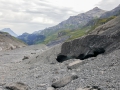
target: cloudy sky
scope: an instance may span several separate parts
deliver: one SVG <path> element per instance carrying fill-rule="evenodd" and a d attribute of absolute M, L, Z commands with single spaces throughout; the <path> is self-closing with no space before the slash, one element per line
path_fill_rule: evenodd
<path fill-rule="evenodd" d="M 41 30 L 48 27 L 53 26 L 59 23 L 64 20 L 68 19 L 70 15 L 71 16 L 76 15 L 80 13 L 85 12 L 97 6 L 98 7 L 105 10 L 110 10 L 119 5 L 120 4 L 120 0 L 0 0 L 0 30 L 4 28 L 11 28 L 13 31 L 19 35 L 25 32 L 31 33 L 38 30 Z"/>

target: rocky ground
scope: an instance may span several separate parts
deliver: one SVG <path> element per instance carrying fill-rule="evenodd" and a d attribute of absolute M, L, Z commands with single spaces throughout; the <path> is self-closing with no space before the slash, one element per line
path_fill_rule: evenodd
<path fill-rule="evenodd" d="M 0 53 L 0 90 L 119 90 L 120 88 L 120 51 L 119 49 L 114 51 L 114 52 L 104 55 L 104 54 L 99 55 L 96 57 L 89 58 L 84 60 L 72 59 L 60 63 L 56 61 L 57 56 L 61 51 L 61 45 L 58 45 L 54 47 L 50 48 L 47 47 L 43 45 L 36 45 L 38 46 L 33 46 L 25 47 L 9 51 L 1 52 Z"/>

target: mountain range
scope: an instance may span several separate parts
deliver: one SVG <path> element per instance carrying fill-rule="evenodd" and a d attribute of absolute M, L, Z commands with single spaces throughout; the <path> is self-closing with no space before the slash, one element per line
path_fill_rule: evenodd
<path fill-rule="evenodd" d="M 118 6 L 112 10 L 111 11 L 107 11 L 100 9 L 97 7 L 93 8 L 93 9 L 88 11 L 84 13 L 79 14 L 75 16 L 70 16 L 67 20 L 63 21 L 57 25 L 52 27 L 47 28 L 43 30 L 36 31 L 32 34 L 40 35 L 42 35 L 46 38 L 36 39 L 35 42 L 34 40 L 32 44 L 39 43 L 37 42 L 43 43 L 47 45 L 53 45 L 66 41 L 74 39 L 83 36 L 81 35 L 85 35 L 88 32 L 93 30 L 94 29 L 98 26 L 107 22 L 110 20 L 116 18 L 114 17 L 120 14 L 120 5 Z M 23 34 L 22 36 L 18 36 L 22 38 L 21 40 L 25 39 L 27 40 L 26 41 L 24 40 L 27 44 L 29 40 L 30 41 L 29 37 L 26 39 L 26 36 L 25 38 Z"/>
<path fill-rule="evenodd" d="M 63 21 L 57 25 L 43 30 L 42 29 L 41 34 L 46 35 L 48 35 L 54 32 L 63 30 L 68 29 L 76 29 L 83 26 L 89 21 L 95 18 L 97 18 L 101 16 L 105 11 L 100 9 L 97 7 L 96 7 L 91 10 L 84 13 L 79 14 L 75 16 L 70 16 L 67 20 Z"/>

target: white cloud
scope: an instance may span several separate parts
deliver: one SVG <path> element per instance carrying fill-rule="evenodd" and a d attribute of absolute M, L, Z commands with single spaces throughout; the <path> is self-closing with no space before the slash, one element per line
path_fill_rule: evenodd
<path fill-rule="evenodd" d="M 111 10 L 118 6 L 120 4 L 120 0 L 102 0 L 99 4 L 98 2 L 98 6 L 103 9 L 107 10 Z"/>
<path fill-rule="evenodd" d="M 115 7 L 119 2 L 120 4 L 120 0 L 0 0 L 0 29 L 6 28 L 10 28 L 18 34 L 23 34 L 21 33 L 27 32 L 31 33 L 37 30 L 43 29 L 47 27 L 49 27 L 55 25 L 64 20 L 68 18 L 71 16 L 79 14 L 79 13 L 87 11 L 95 7 L 95 6 L 99 6 L 99 7 L 104 9 L 109 10 Z"/>
<path fill-rule="evenodd" d="M 37 23 L 50 24 L 54 24 L 54 21 L 50 19 L 42 17 L 36 17 L 34 18 L 33 18 L 31 22 L 36 23 Z"/>

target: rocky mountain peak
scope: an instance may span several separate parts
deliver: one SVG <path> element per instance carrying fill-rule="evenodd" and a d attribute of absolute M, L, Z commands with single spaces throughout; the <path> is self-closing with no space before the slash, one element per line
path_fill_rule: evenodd
<path fill-rule="evenodd" d="M 94 8 L 86 12 L 87 15 L 95 17 L 99 17 L 104 13 L 107 11 L 101 9 L 97 7 Z"/>
<path fill-rule="evenodd" d="M 96 7 L 91 10 L 103 10 L 97 7 Z"/>

